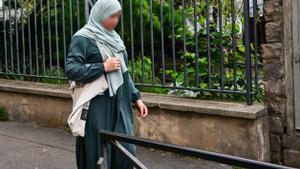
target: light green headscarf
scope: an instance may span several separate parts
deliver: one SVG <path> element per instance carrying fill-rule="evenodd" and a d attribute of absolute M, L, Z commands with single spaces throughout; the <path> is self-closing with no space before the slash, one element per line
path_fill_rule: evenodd
<path fill-rule="evenodd" d="M 104 28 L 101 24 L 104 19 L 117 12 L 122 10 L 121 6 L 118 0 L 98 0 L 94 5 L 91 10 L 88 22 L 85 26 L 76 32 L 73 37 L 77 36 L 81 36 L 90 38 L 95 40 L 103 59 L 103 61 L 110 57 L 114 57 L 118 58 L 121 62 L 121 69 L 111 72 L 107 73 L 106 79 L 108 83 L 109 87 L 109 91 L 110 97 L 114 95 L 119 87 L 123 84 L 123 78 L 122 73 L 126 72 L 127 68 L 124 60 L 122 52 L 126 49 L 123 42 L 118 33 L 114 30 L 110 31 Z"/>

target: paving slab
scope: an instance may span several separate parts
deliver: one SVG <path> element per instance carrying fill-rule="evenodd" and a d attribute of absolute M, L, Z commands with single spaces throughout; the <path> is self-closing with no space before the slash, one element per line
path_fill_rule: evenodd
<path fill-rule="evenodd" d="M 8 121 L 10 122 L 0 122 L 0 168 L 3 169 L 76 169 L 75 154 L 75 139 L 70 133 L 65 131 L 62 129 L 40 127 L 33 123 L 25 123 Z M 223 164 L 210 162 L 203 160 L 184 156 L 164 151 L 146 148 L 137 146 L 137 158 L 145 164 L 150 169 L 228 169 L 233 167 Z"/>

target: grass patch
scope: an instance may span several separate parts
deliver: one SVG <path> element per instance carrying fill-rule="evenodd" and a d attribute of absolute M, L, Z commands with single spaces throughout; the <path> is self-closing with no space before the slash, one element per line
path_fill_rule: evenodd
<path fill-rule="evenodd" d="M 9 115 L 7 111 L 6 111 L 4 107 L 0 107 L 0 121 L 7 121 L 9 119 Z"/>

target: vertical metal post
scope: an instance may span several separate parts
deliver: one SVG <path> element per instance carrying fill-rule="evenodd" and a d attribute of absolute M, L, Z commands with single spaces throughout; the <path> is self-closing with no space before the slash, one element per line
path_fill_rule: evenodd
<path fill-rule="evenodd" d="M 248 106 L 253 104 L 252 93 L 252 81 L 251 64 L 250 46 L 250 33 L 249 16 L 249 0 L 244 0 L 244 20 L 245 44 L 245 54 L 246 60 L 245 58 L 246 70 L 246 96 Z"/>
<path fill-rule="evenodd" d="M 163 7 L 163 3 L 162 5 L 163 1 L 161 0 L 160 1 L 160 22 L 161 20 L 160 24 L 161 38 L 161 52 L 162 56 L 161 54 L 162 64 L 162 84 L 164 87 L 165 83 L 165 59 L 164 44 L 164 22 Z"/>
<path fill-rule="evenodd" d="M 72 0 L 69 0 L 69 9 L 70 23 L 70 29 L 71 39 L 73 35 L 73 15 L 72 4 L 73 6 Z M 85 10 L 87 7 L 88 3 L 87 0 L 85 0 L 85 3 L 87 3 L 85 6 Z M 84 11 L 86 12 L 87 10 Z"/>
<path fill-rule="evenodd" d="M 16 37 L 15 35 L 16 41 L 16 50 L 17 66 L 17 71 L 18 75 L 20 73 L 20 69 L 19 56 L 20 56 L 19 53 L 19 40 L 18 25 L 18 11 L 17 13 L 18 9 L 17 6 L 17 2 L 18 1 L 14 0 L 14 7 L 15 13 L 14 11 L 15 17 L 15 27 Z"/>
<path fill-rule="evenodd" d="M 254 60 L 255 66 L 255 92 L 257 95 L 258 91 L 258 46 L 257 42 L 258 44 L 257 31 L 257 0 L 253 0 L 253 14 L 254 26 L 253 24 L 254 28 L 254 48 L 255 62 Z"/>
<path fill-rule="evenodd" d="M 49 57 L 50 71 L 50 75 L 52 78 L 52 52 L 51 37 L 51 20 L 50 15 L 51 17 L 50 12 L 50 7 L 49 0 L 47 0 L 47 6 L 48 22 L 48 41 L 49 53 Z"/>
<path fill-rule="evenodd" d="M 22 31 L 21 29 L 22 33 L 22 56 L 23 60 L 22 62 L 23 66 L 23 70 L 22 73 L 25 74 L 26 74 L 26 57 L 25 59 L 26 53 L 25 37 L 24 33 L 25 35 L 24 24 L 24 2 L 25 1 L 21 0 L 21 23 Z"/>
<path fill-rule="evenodd" d="M 121 35 L 123 42 L 124 40 L 124 12 L 123 7 L 124 5 L 123 0 L 120 0 L 121 6 L 122 6 L 121 17 Z"/>
<path fill-rule="evenodd" d="M 37 6 L 36 0 L 34 0 L 34 30 L 35 46 L 35 54 L 36 70 L 36 75 L 39 75 L 39 57 L 38 44 L 37 29 L 37 14 L 36 10 Z"/>
<path fill-rule="evenodd" d="M 199 71 L 199 57 L 198 40 L 198 30 L 197 25 L 198 27 L 197 9 L 197 2 L 198 1 L 194 0 L 193 4 L 194 12 L 194 31 L 195 47 L 196 59 L 195 63 L 196 71 L 196 78 L 195 76 L 196 81 L 195 86 L 198 87 L 200 86 Z"/>
<path fill-rule="evenodd" d="M 185 8 L 185 0 L 182 0 L 182 23 L 183 21 L 182 28 L 183 44 L 183 49 L 184 65 L 184 87 L 187 87 L 187 66 L 186 51 L 186 27 L 185 29 L 186 25 L 186 21 Z"/>
<path fill-rule="evenodd" d="M 89 4 L 88 0 L 85 0 L 85 17 L 86 23 L 88 21 L 89 17 Z"/>
<path fill-rule="evenodd" d="M 237 72 L 236 55 L 236 23 L 235 8 L 236 8 L 235 5 L 235 0 L 231 0 L 231 10 L 232 26 L 232 49 L 233 63 L 234 61 L 233 66 L 233 77 L 234 83 L 233 81 L 234 87 L 235 92 L 237 89 Z"/>
<path fill-rule="evenodd" d="M 77 13 L 77 28 L 79 31 L 80 27 L 80 7 L 79 0 L 76 1 Z"/>
<path fill-rule="evenodd" d="M 3 35 L 4 39 L 4 48 L 5 64 L 5 72 L 8 72 L 7 53 L 7 41 L 6 36 L 7 32 L 6 27 L 6 15 L 5 11 L 6 11 L 4 0 L 2 0 L 2 8 L 3 12 L 2 10 L 3 14 L 3 21 L 4 33 L 3 31 L 4 37 Z"/>
<path fill-rule="evenodd" d="M 144 66 L 144 39 L 143 24 L 143 9 L 142 4 L 143 6 L 142 2 L 144 1 L 140 0 L 140 34 L 141 38 L 140 36 L 141 44 L 141 62 L 142 66 L 141 64 L 142 68 L 142 84 L 144 84 L 145 80 L 145 78 L 144 73 L 145 75 Z"/>
<path fill-rule="evenodd" d="M 129 0 L 130 10 L 130 30 L 131 46 L 131 59 L 132 63 L 131 61 L 132 66 L 131 64 L 132 70 L 132 79 L 134 82 L 135 77 L 134 70 L 135 63 L 134 65 L 134 45 L 133 30 L 133 23 L 132 8 L 132 0 Z"/>
<path fill-rule="evenodd" d="M 222 0 L 220 0 L 218 1 L 219 9 L 219 38 L 220 44 L 219 48 L 220 46 L 219 52 L 220 50 L 220 71 L 219 69 L 220 76 L 220 80 L 221 90 L 224 90 L 224 66 L 223 49 L 223 44 L 222 40 L 223 32 L 222 33 L 223 29 L 223 20 L 222 16 L 223 18 L 222 12 L 223 14 L 222 10 L 223 12 L 222 7 L 223 7 L 222 3 Z"/>
<path fill-rule="evenodd" d="M 27 14 L 27 16 L 28 22 L 27 20 L 28 30 L 28 44 L 29 48 L 28 46 L 29 50 L 28 48 L 29 52 L 29 61 L 30 75 L 34 74 L 33 73 L 32 66 L 32 51 L 31 36 L 31 28 L 30 13 L 30 8 L 29 10 L 30 3 L 31 2 L 27 1 L 27 12 L 26 10 Z"/>
<path fill-rule="evenodd" d="M 12 21 L 11 10 L 11 0 L 9 0 L 8 3 L 9 3 L 8 6 L 8 12 L 9 12 L 8 16 L 9 20 L 8 19 L 9 23 L 9 39 L 10 53 L 10 57 L 11 61 L 10 59 L 11 68 L 10 73 L 14 73 L 14 61 L 13 48 L 14 44 L 13 46 L 13 37 L 12 32 L 13 34 L 12 27 L 12 23 L 11 19 Z"/>
<path fill-rule="evenodd" d="M 171 21 L 172 37 L 172 50 L 173 66 L 173 71 L 176 72 L 176 59 L 175 50 L 176 52 L 175 43 L 175 32 L 174 13 L 175 13 L 174 10 L 175 12 L 174 5 L 174 0 L 171 0 Z M 173 79 L 174 86 L 177 86 L 176 81 L 176 79 Z"/>
<path fill-rule="evenodd" d="M 206 25 L 207 41 L 207 57 L 208 63 L 207 67 L 208 71 L 208 88 L 210 89 L 212 88 L 211 75 L 211 54 L 210 47 L 211 49 L 210 38 L 210 5 L 209 0 L 206 0 Z"/>
<path fill-rule="evenodd" d="M 62 0 L 62 21 L 63 37 L 63 52 L 64 60 L 63 65 L 65 65 L 66 61 L 66 37 L 65 33 L 66 35 L 65 26 L 65 6 L 64 8 L 65 3 L 64 0 Z M 64 68 L 64 77 L 66 77 L 65 70 Z"/>
<path fill-rule="evenodd" d="M 151 44 L 151 52 L 152 68 L 152 85 L 154 85 L 155 73 L 155 66 L 154 51 L 154 41 L 153 26 L 153 16 L 152 12 L 153 0 L 150 0 L 150 36 L 151 40 L 150 38 Z"/>
<path fill-rule="evenodd" d="M 59 39 L 58 34 L 58 26 L 57 11 L 57 0 L 54 0 L 54 3 L 55 7 L 54 5 L 55 15 L 55 34 L 56 50 L 56 78 L 58 79 L 60 75 L 60 69 L 59 56 L 59 52 L 58 37 Z"/>
<path fill-rule="evenodd" d="M 40 4 L 41 16 L 41 27 L 42 43 L 42 50 L 43 64 L 42 62 L 43 68 L 43 76 L 46 76 L 46 66 L 45 51 L 45 44 L 44 29 L 44 23 L 43 14 L 44 16 L 43 11 L 43 0 L 40 0 Z"/>

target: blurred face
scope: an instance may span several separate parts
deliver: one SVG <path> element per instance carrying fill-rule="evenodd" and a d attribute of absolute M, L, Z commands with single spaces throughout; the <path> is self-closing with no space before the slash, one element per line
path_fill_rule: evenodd
<path fill-rule="evenodd" d="M 117 26 L 121 15 L 121 11 L 119 11 L 113 14 L 108 17 L 107 17 L 103 20 L 102 25 L 103 27 L 110 31 L 114 30 L 116 26 Z"/>

